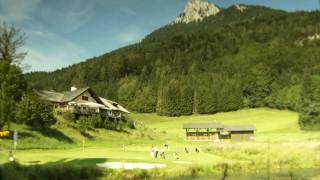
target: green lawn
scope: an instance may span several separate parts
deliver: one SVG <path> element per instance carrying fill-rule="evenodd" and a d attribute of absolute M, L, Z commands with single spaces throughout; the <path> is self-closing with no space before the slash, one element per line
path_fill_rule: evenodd
<path fill-rule="evenodd" d="M 236 173 L 238 167 L 244 171 L 259 173 L 259 170 L 266 168 L 266 162 L 270 162 L 271 169 L 275 172 L 285 169 L 285 171 L 292 169 L 296 171 L 306 169 L 314 169 L 319 170 L 320 164 L 320 132 L 305 132 L 300 130 L 297 123 L 298 118 L 298 114 L 294 112 L 268 109 L 250 109 L 212 115 L 199 115 L 176 117 L 162 117 L 155 114 L 130 114 L 131 118 L 137 121 L 139 125 L 139 129 L 123 133 L 101 129 L 89 132 L 94 137 L 91 139 L 83 138 L 80 133 L 70 125 L 63 123 L 63 119 L 59 120 L 59 124 L 55 125 L 55 130 L 44 135 L 38 132 L 31 131 L 27 127 L 19 125 L 13 125 L 13 128 L 18 129 L 21 133 L 18 145 L 18 149 L 15 156 L 18 161 L 23 164 L 27 164 L 31 161 L 37 161 L 41 164 L 49 165 L 68 164 L 75 166 L 93 166 L 97 163 L 112 161 L 137 162 L 151 162 L 164 163 L 168 165 L 167 171 L 180 171 L 187 170 L 191 167 L 199 167 L 206 169 L 224 163 L 229 163 Z M 257 128 L 256 137 L 256 141 L 251 143 L 226 143 L 218 144 L 206 142 L 188 142 L 184 141 L 184 131 L 181 126 L 185 122 L 196 122 L 220 122 L 226 124 L 254 124 Z M 161 148 L 164 143 L 170 144 L 167 159 L 152 159 L 149 154 L 151 144 Z M 8 140 L 0 140 L 0 163 L 6 162 L 8 155 L 8 148 L 11 142 Z M 192 165 L 183 165 L 173 163 L 173 151 L 179 154 L 181 161 L 185 161 L 192 162 Z M 193 152 L 195 147 L 199 147 L 201 151 L 200 153 Z M 189 154 L 184 153 L 184 146 L 190 150 Z M 320 177 L 312 171 L 312 177 Z M 83 149 L 83 139 L 85 148 Z"/>
<path fill-rule="evenodd" d="M 217 122 L 225 124 L 252 124 L 257 127 L 256 140 L 259 142 L 265 142 L 269 140 L 273 142 L 296 142 L 313 139 L 318 140 L 320 139 L 320 133 L 316 132 L 305 132 L 301 131 L 298 125 L 298 114 L 294 112 L 288 111 L 283 111 L 268 109 L 250 109 L 246 110 L 242 110 L 234 112 L 223 113 L 219 113 L 214 115 L 198 115 L 177 117 L 167 118 L 169 117 L 158 116 L 155 114 L 131 114 L 132 118 L 144 122 L 148 127 L 153 129 L 158 132 L 167 131 L 165 139 L 174 141 L 175 142 L 182 142 L 184 135 L 184 131 L 181 130 L 183 122 Z"/>

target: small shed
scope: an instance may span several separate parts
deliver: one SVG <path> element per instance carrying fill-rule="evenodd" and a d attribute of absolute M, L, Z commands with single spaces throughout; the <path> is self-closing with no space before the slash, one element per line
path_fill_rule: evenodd
<path fill-rule="evenodd" d="M 223 128 L 224 127 L 222 124 L 216 123 L 186 123 L 182 125 L 185 130 L 186 134 L 186 140 L 193 141 L 213 141 L 219 139 L 219 133 Z"/>
<path fill-rule="evenodd" d="M 254 132 L 256 131 L 256 127 L 252 125 L 231 125 L 229 126 L 225 126 L 224 130 L 229 134 L 231 140 L 234 141 L 247 141 L 254 140 Z"/>

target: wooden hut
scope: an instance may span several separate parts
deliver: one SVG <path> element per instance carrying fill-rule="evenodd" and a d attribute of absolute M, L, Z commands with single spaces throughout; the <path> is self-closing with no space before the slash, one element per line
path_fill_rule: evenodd
<path fill-rule="evenodd" d="M 190 141 L 211 141 L 220 142 L 221 140 L 234 141 L 250 141 L 254 140 L 254 133 L 256 130 L 255 126 L 251 125 L 225 125 L 217 123 L 187 123 L 183 124 L 183 129 L 185 129 L 186 136 L 185 140 Z"/>
<path fill-rule="evenodd" d="M 224 127 L 222 124 L 216 123 L 186 123 L 182 125 L 185 130 L 186 134 L 186 140 L 191 141 L 211 141 L 218 140 L 219 138 L 219 133 L 223 128 Z"/>
<path fill-rule="evenodd" d="M 229 138 L 233 141 L 250 141 L 255 139 L 254 137 L 254 133 L 256 130 L 255 126 L 251 125 L 232 125 L 230 126 L 225 126 L 224 130 L 229 133 Z"/>

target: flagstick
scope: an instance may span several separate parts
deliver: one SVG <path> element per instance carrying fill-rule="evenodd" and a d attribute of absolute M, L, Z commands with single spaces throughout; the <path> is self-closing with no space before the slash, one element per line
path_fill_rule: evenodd
<path fill-rule="evenodd" d="M 83 153 L 85 149 L 84 150 L 85 146 L 85 139 L 83 137 L 83 144 L 82 142 L 83 146 Z"/>

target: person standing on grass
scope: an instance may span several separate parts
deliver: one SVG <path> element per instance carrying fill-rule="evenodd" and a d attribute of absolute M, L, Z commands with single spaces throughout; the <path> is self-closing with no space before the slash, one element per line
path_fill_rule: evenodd
<path fill-rule="evenodd" d="M 169 145 L 168 144 L 164 144 L 164 148 L 168 149 L 169 147 Z"/>
<path fill-rule="evenodd" d="M 153 144 L 151 148 L 150 154 L 152 158 L 155 158 L 155 149 Z"/>
<path fill-rule="evenodd" d="M 157 147 L 154 147 L 154 157 L 157 158 L 158 156 L 158 154 L 159 152 Z"/>
<path fill-rule="evenodd" d="M 160 155 L 164 160 L 165 158 L 166 152 L 164 148 L 162 148 L 159 153 L 160 153 Z"/>
<path fill-rule="evenodd" d="M 196 147 L 195 150 L 198 154 L 200 151 L 198 148 L 199 147 Z"/>
<path fill-rule="evenodd" d="M 179 156 L 178 156 L 177 152 L 174 152 L 173 154 L 174 160 L 179 160 Z"/>
<path fill-rule="evenodd" d="M 188 153 L 190 152 L 188 150 L 186 146 L 185 148 L 185 152 Z"/>

